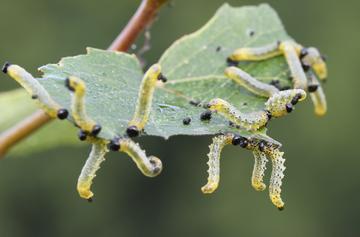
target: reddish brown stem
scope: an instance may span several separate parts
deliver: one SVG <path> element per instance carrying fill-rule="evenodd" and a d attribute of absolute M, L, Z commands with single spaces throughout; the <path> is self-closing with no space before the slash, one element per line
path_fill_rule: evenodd
<path fill-rule="evenodd" d="M 127 51 L 142 31 L 152 22 L 160 8 L 168 0 L 143 0 L 141 4 L 136 12 L 129 22 L 119 35 L 110 46 L 107 50 L 120 51 Z M 38 110 L 28 117 L 21 121 L 17 124 L 11 128 L 5 131 L 0 134 L 0 158 L 5 155 L 8 150 L 20 141 L 30 135 L 38 129 L 54 119 L 51 118 L 41 110 Z"/>

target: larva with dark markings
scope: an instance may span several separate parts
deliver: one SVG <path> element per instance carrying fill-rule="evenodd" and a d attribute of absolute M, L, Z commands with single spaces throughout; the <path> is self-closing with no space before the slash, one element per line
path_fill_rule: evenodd
<path fill-rule="evenodd" d="M 107 142 L 103 140 L 97 139 L 97 140 L 93 142 L 92 149 L 78 179 L 77 188 L 78 192 L 80 196 L 81 197 L 90 201 L 94 194 L 91 190 L 91 186 L 93 182 L 93 180 L 96 176 L 96 171 L 100 168 L 100 164 L 104 161 L 105 161 L 105 156 L 108 151 L 107 146 Z"/>
<path fill-rule="evenodd" d="M 135 143 L 135 142 L 128 138 L 115 138 L 110 144 L 109 146 L 111 150 L 123 152 L 129 155 L 143 174 L 148 177 L 154 177 L 160 174 L 162 170 L 162 163 L 160 159 L 154 156 L 147 157 L 145 151 L 140 148 L 139 144 Z"/>
<path fill-rule="evenodd" d="M 151 108 L 153 97 L 154 92 L 156 87 L 156 84 L 158 80 L 166 81 L 161 73 L 161 66 L 158 64 L 154 64 L 148 69 L 143 78 L 140 87 L 134 116 L 128 125 L 127 132 L 128 136 L 132 137 L 136 137 L 144 128 L 148 120 Z"/>
<path fill-rule="evenodd" d="M 207 154 L 209 159 L 207 163 L 209 167 L 208 172 L 208 179 L 207 184 L 202 187 L 201 189 L 203 193 L 208 194 L 213 193 L 217 188 L 219 184 L 220 176 L 220 161 L 222 149 L 227 145 L 232 144 L 232 143 L 234 136 L 233 134 L 227 134 L 223 135 L 220 135 L 213 138 L 213 143 L 209 146 L 210 150 L 211 151 Z"/>
<path fill-rule="evenodd" d="M 68 116 L 68 111 L 63 108 L 52 99 L 49 94 L 37 80 L 29 73 L 24 69 L 17 65 L 6 63 L 3 68 L 3 72 L 7 74 L 16 81 L 30 94 L 33 99 L 36 99 L 39 105 L 50 117 L 54 118 L 58 117 L 60 119 L 66 119 Z"/>
<path fill-rule="evenodd" d="M 264 83 L 256 79 L 244 71 L 237 67 L 229 67 L 225 69 L 225 75 L 241 86 L 242 86 L 248 90 L 255 94 L 266 98 L 270 97 L 279 91 L 275 86 Z"/>
<path fill-rule="evenodd" d="M 101 130 L 101 126 L 99 125 L 88 116 L 86 112 L 85 102 L 86 86 L 84 82 L 80 79 L 73 76 L 69 76 L 65 81 L 65 85 L 70 91 L 74 92 L 72 96 L 71 105 L 71 112 L 75 122 L 80 128 L 84 134 L 90 134 L 96 136 Z"/>

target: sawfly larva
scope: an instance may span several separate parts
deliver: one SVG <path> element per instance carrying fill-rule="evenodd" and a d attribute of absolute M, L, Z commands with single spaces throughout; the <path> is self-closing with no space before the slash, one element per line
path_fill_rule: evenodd
<path fill-rule="evenodd" d="M 295 89 L 301 89 L 305 90 L 307 85 L 307 79 L 301 63 L 299 57 L 299 50 L 296 46 L 294 42 L 288 41 L 280 42 L 279 49 L 284 55 L 290 70 L 293 83 Z"/>
<path fill-rule="evenodd" d="M 78 192 L 80 196 L 81 197 L 88 200 L 88 201 L 92 201 L 93 193 L 91 190 L 91 187 L 93 180 L 96 176 L 96 171 L 100 168 L 100 164 L 105 160 L 105 156 L 108 151 L 107 146 L 107 142 L 103 140 L 99 139 L 97 139 L 93 142 L 92 147 L 92 149 L 88 158 L 84 166 L 78 179 L 77 188 Z"/>
<path fill-rule="evenodd" d="M 320 84 L 320 82 L 319 84 L 316 77 L 313 72 L 309 72 L 308 75 L 308 77 L 310 81 L 315 81 L 313 82 L 314 86 L 317 82 L 316 90 L 310 92 L 310 89 L 309 91 L 310 97 L 314 105 L 314 111 L 317 116 L 323 116 L 326 114 L 327 110 L 327 103 L 326 99 L 325 94 Z"/>
<path fill-rule="evenodd" d="M 154 64 L 148 69 L 143 78 L 140 86 L 137 103 L 134 116 L 132 120 L 128 123 L 127 133 L 129 137 L 135 137 L 139 135 L 139 134 L 144 128 L 148 120 L 152 104 L 153 96 L 157 81 L 160 80 L 164 82 L 167 80 L 161 73 L 161 66 L 158 64 Z"/>
<path fill-rule="evenodd" d="M 80 128 L 81 130 L 79 137 L 81 139 L 88 134 L 94 136 L 98 135 L 101 130 L 101 126 L 95 122 L 87 115 L 85 105 L 86 84 L 80 79 L 73 76 L 69 76 L 65 81 L 65 85 L 70 91 L 74 92 L 72 96 L 71 105 L 71 112 L 75 122 Z"/>
<path fill-rule="evenodd" d="M 145 151 L 140 148 L 139 144 L 135 143 L 135 142 L 128 138 L 115 138 L 109 143 L 109 148 L 114 151 L 118 151 L 123 152 L 129 155 L 136 164 L 139 169 L 145 176 L 152 177 L 159 175 L 162 170 L 162 163 L 160 159 L 154 156 L 147 157 Z"/>
<path fill-rule="evenodd" d="M 240 48 L 235 50 L 229 57 L 230 60 L 235 61 L 257 61 L 269 59 L 279 55 L 281 55 L 281 53 L 278 48 L 279 48 L 279 42 L 275 42 L 264 46 L 248 48 Z"/>
<path fill-rule="evenodd" d="M 207 154 L 209 159 L 207 163 L 209 167 L 208 172 L 208 180 L 206 185 L 204 185 L 201 189 L 203 193 L 208 194 L 213 193 L 217 188 L 219 184 L 220 176 L 220 161 L 222 149 L 227 145 L 234 143 L 236 144 L 238 142 L 233 142 L 234 138 L 237 140 L 239 139 L 235 138 L 233 134 L 227 134 L 223 135 L 220 135 L 213 138 L 213 143 L 209 146 L 210 150 L 211 151 Z"/>
<path fill-rule="evenodd" d="M 241 86 L 245 87 L 248 90 L 252 92 L 257 95 L 264 97 L 271 97 L 271 96 L 279 91 L 275 86 L 264 83 L 254 78 L 250 75 L 244 71 L 237 67 L 229 67 L 225 69 L 225 75 Z"/>
<path fill-rule="evenodd" d="M 266 164 L 268 161 L 264 152 L 262 152 L 258 149 L 254 149 L 253 151 L 254 159 L 254 166 L 252 174 L 251 182 L 254 189 L 258 191 L 262 191 L 265 190 L 266 186 L 263 181 L 263 179 L 265 172 L 266 168 Z"/>
<path fill-rule="evenodd" d="M 50 96 L 43 86 L 29 73 L 24 69 L 17 65 L 6 63 L 3 68 L 2 71 L 7 74 L 16 81 L 30 94 L 33 99 L 36 99 L 39 105 L 50 117 L 54 118 L 58 117 L 60 119 L 67 119 L 69 112 L 65 109 L 60 107 Z"/>

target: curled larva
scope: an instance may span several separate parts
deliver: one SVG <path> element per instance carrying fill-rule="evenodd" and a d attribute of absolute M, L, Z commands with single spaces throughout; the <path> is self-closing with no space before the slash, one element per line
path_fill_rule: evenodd
<path fill-rule="evenodd" d="M 29 73 L 24 69 L 17 65 L 13 65 L 6 63 L 3 68 L 3 72 L 7 74 L 16 81 L 30 94 L 33 99 L 36 99 L 39 105 L 50 117 L 54 118 L 58 117 L 59 119 L 63 119 L 67 118 L 68 112 L 66 109 L 62 108 L 52 99 L 48 93 L 38 81 Z"/>
<path fill-rule="evenodd" d="M 209 167 L 208 172 L 208 180 L 206 185 L 205 185 L 201 188 L 202 192 L 206 194 L 213 193 L 217 188 L 219 184 L 220 176 L 220 161 L 222 149 L 227 145 L 232 143 L 234 136 L 233 134 L 227 134 L 223 135 L 220 135 L 213 138 L 213 143 L 209 146 L 210 150 L 211 151 L 207 154 L 209 159 L 207 163 Z"/>
<path fill-rule="evenodd" d="M 280 117 L 285 115 L 289 113 L 293 110 L 293 107 L 297 102 L 302 101 L 306 98 L 306 93 L 304 90 L 300 89 L 289 89 L 291 90 L 286 90 L 278 92 L 268 99 L 269 100 L 265 103 L 266 109 L 273 117 Z"/>
<path fill-rule="evenodd" d="M 258 191 L 262 191 L 265 190 L 266 186 L 263 181 L 263 179 L 265 172 L 266 168 L 266 164 L 268 161 L 264 152 L 262 152 L 257 148 L 256 147 L 253 151 L 254 159 L 254 166 L 252 174 L 251 182 L 254 189 Z"/>
<path fill-rule="evenodd" d="M 261 47 L 244 48 L 240 48 L 235 50 L 229 57 L 230 60 L 235 61 L 254 61 L 265 60 L 271 58 L 272 58 L 281 54 L 281 51 L 278 50 L 279 44 L 279 42 L 275 42 Z"/>
<path fill-rule="evenodd" d="M 128 125 L 127 133 L 130 137 L 134 137 L 138 136 L 140 131 L 143 130 L 148 120 L 151 108 L 154 91 L 156 86 L 157 80 L 166 81 L 165 77 L 161 73 L 161 66 L 158 64 L 154 64 L 148 69 L 143 78 L 140 86 L 135 113 L 132 119 Z"/>
<path fill-rule="evenodd" d="M 100 164 L 105 160 L 105 156 L 108 151 L 107 146 L 107 142 L 103 140 L 99 139 L 95 139 L 97 140 L 93 141 L 92 149 L 88 158 L 84 166 L 78 179 L 77 188 L 78 192 L 80 196 L 81 197 L 90 201 L 92 200 L 93 192 L 91 191 L 91 187 L 93 180 L 96 176 L 96 171 L 100 168 Z"/>
<path fill-rule="evenodd" d="M 82 135 L 90 134 L 96 136 L 101 130 L 101 126 L 95 122 L 87 115 L 85 105 L 86 84 L 80 79 L 73 76 L 69 76 L 65 81 L 66 86 L 69 90 L 74 92 L 72 96 L 71 105 L 71 112 L 75 122 L 80 128 L 82 131 Z"/>
<path fill-rule="evenodd" d="M 210 111 L 215 111 L 235 124 L 249 131 L 255 131 L 262 127 L 266 125 L 269 120 L 269 114 L 265 111 L 261 111 L 249 113 L 242 113 L 233 106 L 228 102 L 220 98 L 216 98 L 211 100 L 208 105 Z"/>
<path fill-rule="evenodd" d="M 285 168 L 284 164 L 285 160 L 283 157 L 284 152 L 281 152 L 277 149 L 271 148 L 271 147 L 266 149 L 266 153 L 271 160 L 272 162 L 272 171 L 270 180 L 269 191 L 269 195 L 272 202 L 280 211 L 284 208 L 284 202 L 282 201 L 281 194 L 281 190 L 282 180 L 284 176 L 284 172 Z"/>
<path fill-rule="evenodd" d="M 327 77 L 327 66 L 325 62 L 324 57 L 320 54 L 319 50 L 313 47 L 308 47 L 310 48 L 304 48 L 302 49 L 300 57 L 301 57 L 301 61 L 303 64 L 311 67 L 319 78 L 321 80 L 325 80 Z"/>
<path fill-rule="evenodd" d="M 135 143 L 135 142 L 128 138 L 116 138 L 111 141 L 111 142 L 109 146 L 111 150 L 123 152 L 129 155 L 136 164 L 140 171 L 146 176 L 150 177 L 154 177 L 160 174 L 162 170 L 162 163 L 160 159 L 154 156 L 147 157 L 145 151 L 140 148 L 139 144 Z"/>
<path fill-rule="evenodd" d="M 326 114 L 327 110 L 327 104 L 325 94 L 323 90 L 314 73 L 310 72 L 308 74 L 309 82 L 310 82 L 314 85 L 316 85 L 316 90 L 310 91 L 310 88 L 312 87 L 309 86 L 310 97 L 314 105 L 314 111 L 317 116 L 322 116 Z"/>
<path fill-rule="evenodd" d="M 285 57 L 288 65 L 290 69 L 292 79 L 294 86 L 294 88 L 298 89 L 302 89 L 305 90 L 307 85 L 307 79 L 301 63 L 299 57 L 299 51 L 298 46 L 296 43 L 289 41 L 280 42 L 279 49 Z"/>
<path fill-rule="evenodd" d="M 271 97 L 271 96 L 279 91 L 275 86 L 271 85 L 261 82 L 250 75 L 244 71 L 237 67 L 229 67 L 225 69 L 225 75 L 229 78 L 231 79 L 238 84 L 244 87 L 248 90 L 252 92 L 257 95 L 265 97 Z"/>

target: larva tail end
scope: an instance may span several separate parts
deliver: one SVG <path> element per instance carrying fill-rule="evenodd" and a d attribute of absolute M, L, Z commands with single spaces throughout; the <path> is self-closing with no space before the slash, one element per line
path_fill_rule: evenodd
<path fill-rule="evenodd" d="M 152 174 L 151 176 L 148 177 L 153 177 L 157 176 L 161 173 L 163 166 L 161 161 L 158 157 L 152 156 L 150 156 L 149 159 L 150 163 L 153 165 Z"/>
<path fill-rule="evenodd" d="M 66 109 L 59 109 L 57 113 L 57 117 L 61 120 L 63 120 L 67 118 L 69 114 L 68 110 Z"/>
<path fill-rule="evenodd" d="M 6 74 L 7 74 L 8 70 L 8 68 L 11 64 L 9 62 L 5 62 L 2 68 L 2 72 Z"/>
<path fill-rule="evenodd" d="M 65 79 L 65 85 L 69 90 L 73 92 L 77 91 L 80 92 L 84 92 L 86 88 L 84 81 L 77 77 L 73 76 L 69 76 L 69 77 Z"/>
<path fill-rule="evenodd" d="M 65 80 L 65 87 L 71 91 L 74 92 L 75 90 L 71 85 L 70 80 L 71 79 L 67 78 Z"/>
<path fill-rule="evenodd" d="M 127 135 L 130 137 L 135 137 L 139 136 L 140 132 L 138 128 L 136 127 L 138 126 L 129 126 L 126 131 Z"/>
<path fill-rule="evenodd" d="M 93 192 L 90 189 L 90 185 L 85 183 L 83 184 L 78 184 L 77 189 L 80 197 L 89 201 L 89 200 L 92 201 L 92 197 L 94 196 Z"/>
<path fill-rule="evenodd" d="M 254 182 L 253 181 L 252 186 L 256 191 L 264 191 L 266 188 L 266 184 L 265 184 L 261 182 Z"/>
<path fill-rule="evenodd" d="M 209 182 L 201 188 L 202 193 L 206 194 L 210 194 L 214 192 L 218 187 L 218 183 L 213 182 Z"/>

